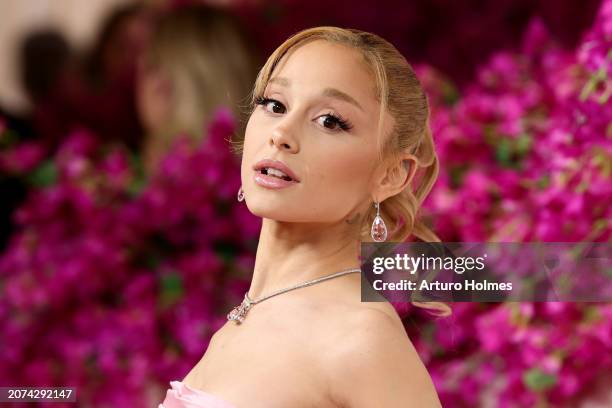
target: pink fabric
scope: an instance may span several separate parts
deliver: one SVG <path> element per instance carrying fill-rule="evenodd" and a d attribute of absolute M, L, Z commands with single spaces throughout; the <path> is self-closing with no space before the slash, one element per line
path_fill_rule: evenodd
<path fill-rule="evenodd" d="M 170 381 L 171 389 L 167 389 L 166 398 L 157 408 L 235 408 L 233 405 L 216 396 L 193 388 L 179 381 Z"/>

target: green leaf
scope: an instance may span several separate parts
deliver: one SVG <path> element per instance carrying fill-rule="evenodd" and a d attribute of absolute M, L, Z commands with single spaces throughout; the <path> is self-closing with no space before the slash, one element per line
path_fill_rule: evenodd
<path fill-rule="evenodd" d="M 497 146 L 496 151 L 495 149 L 496 160 L 500 163 L 504 165 L 508 165 L 510 161 L 511 153 L 510 144 L 506 139 L 502 139 Z"/>
<path fill-rule="evenodd" d="M 55 184 L 57 180 L 57 169 L 55 163 L 50 159 L 43 162 L 32 171 L 27 177 L 27 181 L 32 184 L 36 186 L 43 187 Z"/>
<path fill-rule="evenodd" d="M 147 176 L 146 176 L 142 159 L 139 155 L 133 153 L 130 157 L 130 164 L 133 170 L 134 176 L 133 182 L 128 186 L 128 193 L 133 197 L 138 196 L 146 186 L 148 182 Z"/>
<path fill-rule="evenodd" d="M 136 197 L 142 192 L 145 187 L 147 183 L 146 179 L 136 177 L 133 181 L 128 187 L 127 189 L 128 193 L 131 197 Z"/>
<path fill-rule="evenodd" d="M 235 245 L 231 242 L 227 242 L 219 241 L 214 243 L 213 244 L 213 248 L 215 252 L 223 261 L 223 262 L 228 263 L 235 259 L 237 250 L 236 251 Z"/>
<path fill-rule="evenodd" d="M 532 144 L 532 139 L 529 134 L 525 133 L 523 133 L 518 137 L 516 145 L 518 153 L 522 155 L 523 155 L 528 152 Z"/>
<path fill-rule="evenodd" d="M 579 101 L 583 102 L 597 89 L 600 84 L 606 84 L 608 80 L 606 66 L 604 65 L 599 68 L 596 72 L 592 74 L 588 81 L 586 82 L 581 91 L 579 97 Z M 602 104 L 606 103 L 610 96 L 610 92 L 604 92 L 597 101 L 598 103 Z M 612 59 L 612 50 L 610 50 L 607 55 L 607 59 Z"/>
<path fill-rule="evenodd" d="M 182 297 L 184 292 L 183 283 L 181 276 L 177 272 L 172 271 L 161 276 L 161 296 L 160 300 L 163 308 L 175 303 Z"/>
<path fill-rule="evenodd" d="M 538 189 L 543 190 L 541 189 L 545 189 L 549 186 L 550 182 L 550 176 L 548 175 L 544 175 L 536 181 L 536 185 Z"/>
<path fill-rule="evenodd" d="M 463 183 L 463 178 L 465 174 L 467 169 L 466 166 L 454 166 L 449 169 L 450 175 L 450 182 L 452 189 L 456 189 L 461 187 Z"/>
<path fill-rule="evenodd" d="M 601 317 L 601 313 L 597 308 L 592 306 L 587 306 L 583 311 L 583 321 L 588 324 L 589 323 L 594 323 L 600 321 Z"/>
<path fill-rule="evenodd" d="M 5 129 L 4 131 L 0 131 L 0 147 L 4 148 L 8 148 L 10 147 L 17 142 L 19 138 L 16 132 L 15 132 L 11 129 Z"/>
<path fill-rule="evenodd" d="M 152 254 L 150 254 L 144 259 L 147 267 L 151 269 L 156 269 L 160 263 L 160 257 Z"/>
<path fill-rule="evenodd" d="M 552 387 L 557 384 L 558 378 L 553 374 L 547 373 L 540 369 L 535 367 L 523 373 L 523 381 L 526 386 L 531 389 L 535 391 L 543 391 L 548 389 Z"/>
<path fill-rule="evenodd" d="M 460 99 L 460 92 L 448 81 L 442 82 L 442 89 L 443 101 L 446 106 L 453 106 L 457 104 Z"/>

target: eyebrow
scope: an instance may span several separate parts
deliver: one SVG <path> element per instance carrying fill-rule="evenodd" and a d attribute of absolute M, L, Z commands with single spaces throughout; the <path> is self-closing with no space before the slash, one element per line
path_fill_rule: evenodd
<path fill-rule="evenodd" d="M 363 111 L 362 106 L 352 97 L 346 93 L 335 88 L 328 88 L 323 89 L 322 96 L 329 97 L 342 100 L 346 102 L 350 103 L 354 105 Z M 290 87 L 290 82 L 288 78 L 282 77 L 274 77 L 269 80 L 268 83 L 275 83 L 285 87 Z"/>

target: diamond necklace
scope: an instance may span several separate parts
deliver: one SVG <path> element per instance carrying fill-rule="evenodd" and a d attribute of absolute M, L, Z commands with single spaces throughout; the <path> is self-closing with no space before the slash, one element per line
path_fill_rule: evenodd
<path fill-rule="evenodd" d="M 354 268 L 352 269 L 344 270 L 330 275 L 318 278 L 284 289 L 276 291 L 257 300 L 251 299 L 246 291 L 244 299 L 240 305 L 232 309 L 232 310 L 227 316 L 228 321 L 233 321 L 237 324 L 241 324 L 244 320 L 248 311 L 252 306 L 269 298 L 286 292 L 292 290 L 312 285 L 320 282 L 326 280 L 341 276 L 350 273 L 361 272 L 361 268 Z"/>

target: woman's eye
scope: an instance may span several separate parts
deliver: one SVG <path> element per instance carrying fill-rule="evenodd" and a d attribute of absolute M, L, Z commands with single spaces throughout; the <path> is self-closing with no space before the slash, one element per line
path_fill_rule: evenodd
<path fill-rule="evenodd" d="M 273 113 L 283 113 L 285 112 L 285 108 L 280 102 L 273 100 L 272 100 L 268 102 L 267 107 L 271 107 Z"/>
<path fill-rule="evenodd" d="M 256 103 L 257 105 L 261 105 L 265 108 L 264 109 L 270 112 L 277 113 L 277 114 L 284 113 L 286 110 L 283 104 L 276 100 L 268 98 L 260 97 L 261 98 L 257 98 Z"/>
<path fill-rule="evenodd" d="M 320 116 L 317 120 L 322 126 L 330 130 L 342 130 L 347 131 L 352 127 L 347 121 L 340 118 L 332 114 L 329 114 Z"/>
<path fill-rule="evenodd" d="M 329 130 L 334 131 L 341 131 L 339 130 L 347 131 L 351 129 L 352 125 L 346 120 L 332 113 L 328 113 L 319 117 L 316 119 L 319 124 Z M 255 103 L 257 105 L 262 105 L 266 111 L 277 114 L 282 114 L 286 112 L 286 108 L 282 103 L 277 100 L 261 96 L 256 98 Z"/>
<path fill-rule="evenodd" d="M 324 115 L 320 117 L 319 116 L 319 123 L 324 127 L 325 127 L 331 130 L 335 130 L 337 128 L 338 124 L 331 115 Z M 320 120 L 320 119 L 324 119 L 322 120 Z"/>

